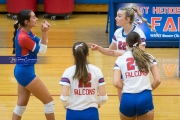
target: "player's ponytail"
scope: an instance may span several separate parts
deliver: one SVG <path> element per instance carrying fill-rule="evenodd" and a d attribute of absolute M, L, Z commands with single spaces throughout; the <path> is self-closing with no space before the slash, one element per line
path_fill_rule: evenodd
<path fill-rule="evenodd" d="M 147 24 L 148 28 L 152 29 L 153 32 L 157 32 L 156 31 L 154 28 L 153 29 L 151 24 L 147 22 L 147 19 L 143 17 L 141 12 L 138 10 L 137 6 L 131 6 L 131 10 L 132 8 L 137 14 L 140 18 L 141 20 Z"/>
<path fill-rule="evenodd" d="M 87 44 L 83 42 L 78 42 L 74 44 L 73 49 L 73 53 L 75 61 L 76 68 L 75 73 L 73 76 L 73 79 L 83 80 L 82 81 L 83 84 L 87 84 L 88 82 L 88 75 L 87 66 L 88 68 L 87 63 L 88 65 L 87 57 L 89 53 L 89 50 Z"/>
<path fill-rule="evenodd" d="M 19 27 L 19 22 L 17 20 L 14 25 L 14 28 L 15 30 L 13 34 L 14 34 L 12 41 L 13 39 L 13 50 L 12 54 L 15 54 L 15 38 L 17 31 L 17 30 Z"/>
<path fill-rule="evenodd" d="M 132 53 L 138 67 L 139 71 L 146 73 L 150 72 L 149 71 L 149 66 L 151 62 L 150 59 L 151 61 L 151 57 L 144 51 L 139 48 L 139 46 L 141 43 L 140 37 L 138 33 L 134 32 L 130 32 L 127 36 L 126 39 L 126 43 L 130 46 L 128 47 L 132 48 Z"/>
<path fill-rule="evenodd" d="M 11 53 L 15 54 L 15 38 L 17 31 L 18 27 L 19 29 L 19 23 L 21 27 L 24 27 L 25 26 L 25 22 L 23 21 L 27 20 L 30 21 L 30 16 L 32 15 L 30 15 L 32 11 L 30 10 L 23 10 L 19 12 L 17 16 L 17 20 L 18 20 L 14 25 L 14 30 L 15 28 L 13 39 L 12 38 L 13 42 L 13 52 Z"/>

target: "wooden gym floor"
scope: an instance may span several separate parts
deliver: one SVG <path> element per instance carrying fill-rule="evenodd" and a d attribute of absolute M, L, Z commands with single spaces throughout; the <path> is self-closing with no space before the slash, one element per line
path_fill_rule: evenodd
<path fill-rule="evenodd" d="M 49 20 L 51 19 L 45 19 L 52 25 L 49 31 L 49 35 L 48 52 L 44 55 L 46 58 L 46 64 L 36 64 L 36 73 L 44 83 L 47 87 L 55 101 L 55 116 L 57 120 L 65 120 L 65 111 L 61 104 L 59 100 L 59 96 L 61 91 L 61 88 L 58 83 L 65 69 L 73 64 L 72 52 L 71 48 L 74 42 L 81 41 L 95 43 L 104 47 L 109 47 L 108 39 L 108 35 L 105 31 L 107 14 L 92 14 L 72 14 L 68 20 L 63 20 L 61 17 L 54 21 Z M 155 108 L 155 120 L 180 120 L 180 80 L 178 77 L 178 59 L 179 61 L 178 52 L 178 48 L 147 48 L 146 51 L 154 55 L 158 63 L 162 79 L 162 83 L 153 93 L 153 97 Z M 100 120 L 119 120 L 119 115 L 118 110 L 119 104 L 116 90 L 112 83 L 113 65 L 116 58 L 112 57 L 108 57 L 103 55 L 96 51 L 90 51 L 89 62 L 99 67 L 102 71 L 104 75 L 106 83 L 106 87 L 109 98 L 106 104 L 102 105 L 99 110 Z M 14 77 L 13 72 L 14 68 L 14 64 L 0 64 L 0 70 L 1 68 L 0 77 L 0 120 L 10 120 L 13 111 L 16 104 L 17 98 L 17 83 Z M 12 51 L 13 25 L 15 21 L 8 18 L 6 18 L 6 14 L 0 14 L 0 56 L 10 56 Z M 25 112 L 21 120 L 45 120 L 43 109 L 44 109 L 43 104 L 33 96 L 31 96 L 29 103 Z M 40 24 L 43 20 L 42 14 L 38 14 L 39 22 L 39 26 L 32 30 L 37 36 L 41 37 Z M 153 79 L 151 76 L 151 80 Z"/>

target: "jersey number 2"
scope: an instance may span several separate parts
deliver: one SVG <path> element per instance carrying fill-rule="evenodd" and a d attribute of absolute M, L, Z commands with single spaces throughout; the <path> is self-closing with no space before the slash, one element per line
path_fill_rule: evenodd
<path fill-rule="evenodd" d="M 126 59 L 127 65 L 127 69 L 130 70 L 134 70 L 135 68 L 134 62 L 134 58 L 128 58 Z"/>
<path fill-rule="evenodd" d="M 79 85 L 78 86 L 79 88 L 86 87 L 91 87 L 91 81 L 90 83 L 91 79 L 91 75 L 92 74 L 88 73 L 88 83 L 87 84 L 83 84 L 82 80 L 79 80 Z"/>

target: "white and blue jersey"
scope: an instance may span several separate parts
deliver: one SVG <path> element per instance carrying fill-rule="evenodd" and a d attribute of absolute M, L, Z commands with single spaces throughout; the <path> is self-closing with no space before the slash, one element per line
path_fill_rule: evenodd
<path fill-rule="evenodd" d="M 148 73 L 144 73 L 139 71 L 138 66 L 137 67 L 136 62 L 133 57 L 132 52 L 131 50 L 128 51 L 123 54 L 123 55 L 118 57 L 115 63 L 114 68 L 115 69 L 120 70 L 123 77 L 123 86 L 122 93 L 138 93 L 142 92 L 142 91 L 147 89 L 148 90 L 152 90 L 150 78 L 150 72 Z M 149 68 L 157 64 L 155 59 L 152 55 L 148 54 L 150 55 L 152 59 L 151 60 L 152 63 L 150 64 Z"/>
<path fill-rule="evenodd" d="M 116 30 L 112 39 L 112 43 L 113 42 L 116 44 L 117 48 L 117 50 L 124 51 L 128 50 L 127 49 L 126 42 L 126 36 L 128 36 L 124 34 L 124 28 L 122 27 Z M 137 32 L 140 36 L 142 42 L 141 45 L 146 45 L 146 38 L 144 32 L 137 26 L 135 24 L 131 32 Z"/>
<path fill-rule="evenodd" d="M 73 79 L 73 76 L 75 72 L 76 66 L 76 65 L 73 66 L 66 69 L 62 76 L 62 77 L 59 83 L 61 85 L 69 86 L 70 88 L 70 96 L 68 105 L 66 107 L 67 109 L 76 110 L 85 110 L 85 109 L 93 107 L 94 108 L 98 108 L 98 91 L 99 87 L 105 84 L 104 78 L 102 73 L 100 69 L 97 67 L 91 64 L 88 64 L 87 67 L 89 79 L 88 83 L 84 85 L 81 80 L 75 79 Z"/>

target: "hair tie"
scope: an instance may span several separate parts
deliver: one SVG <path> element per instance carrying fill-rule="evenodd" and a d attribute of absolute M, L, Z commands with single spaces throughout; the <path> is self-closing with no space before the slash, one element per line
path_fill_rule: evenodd
<path fill-rule="evenodd" d="M 138 43 L 137 41 L 133 46 L 134 47 L 136 47 Z"/>
<path fill-rule="evenodd" d="M 78 47 L 83 46 L 83 43 L 80 43 L 82 44 L 76 45 L 74 49 L 77 49 Z"/>
<path fill-rule="evenodd" d="M 19 22 L 20 21 L 16 21 L 15 24 L 18 24 Z"/>

